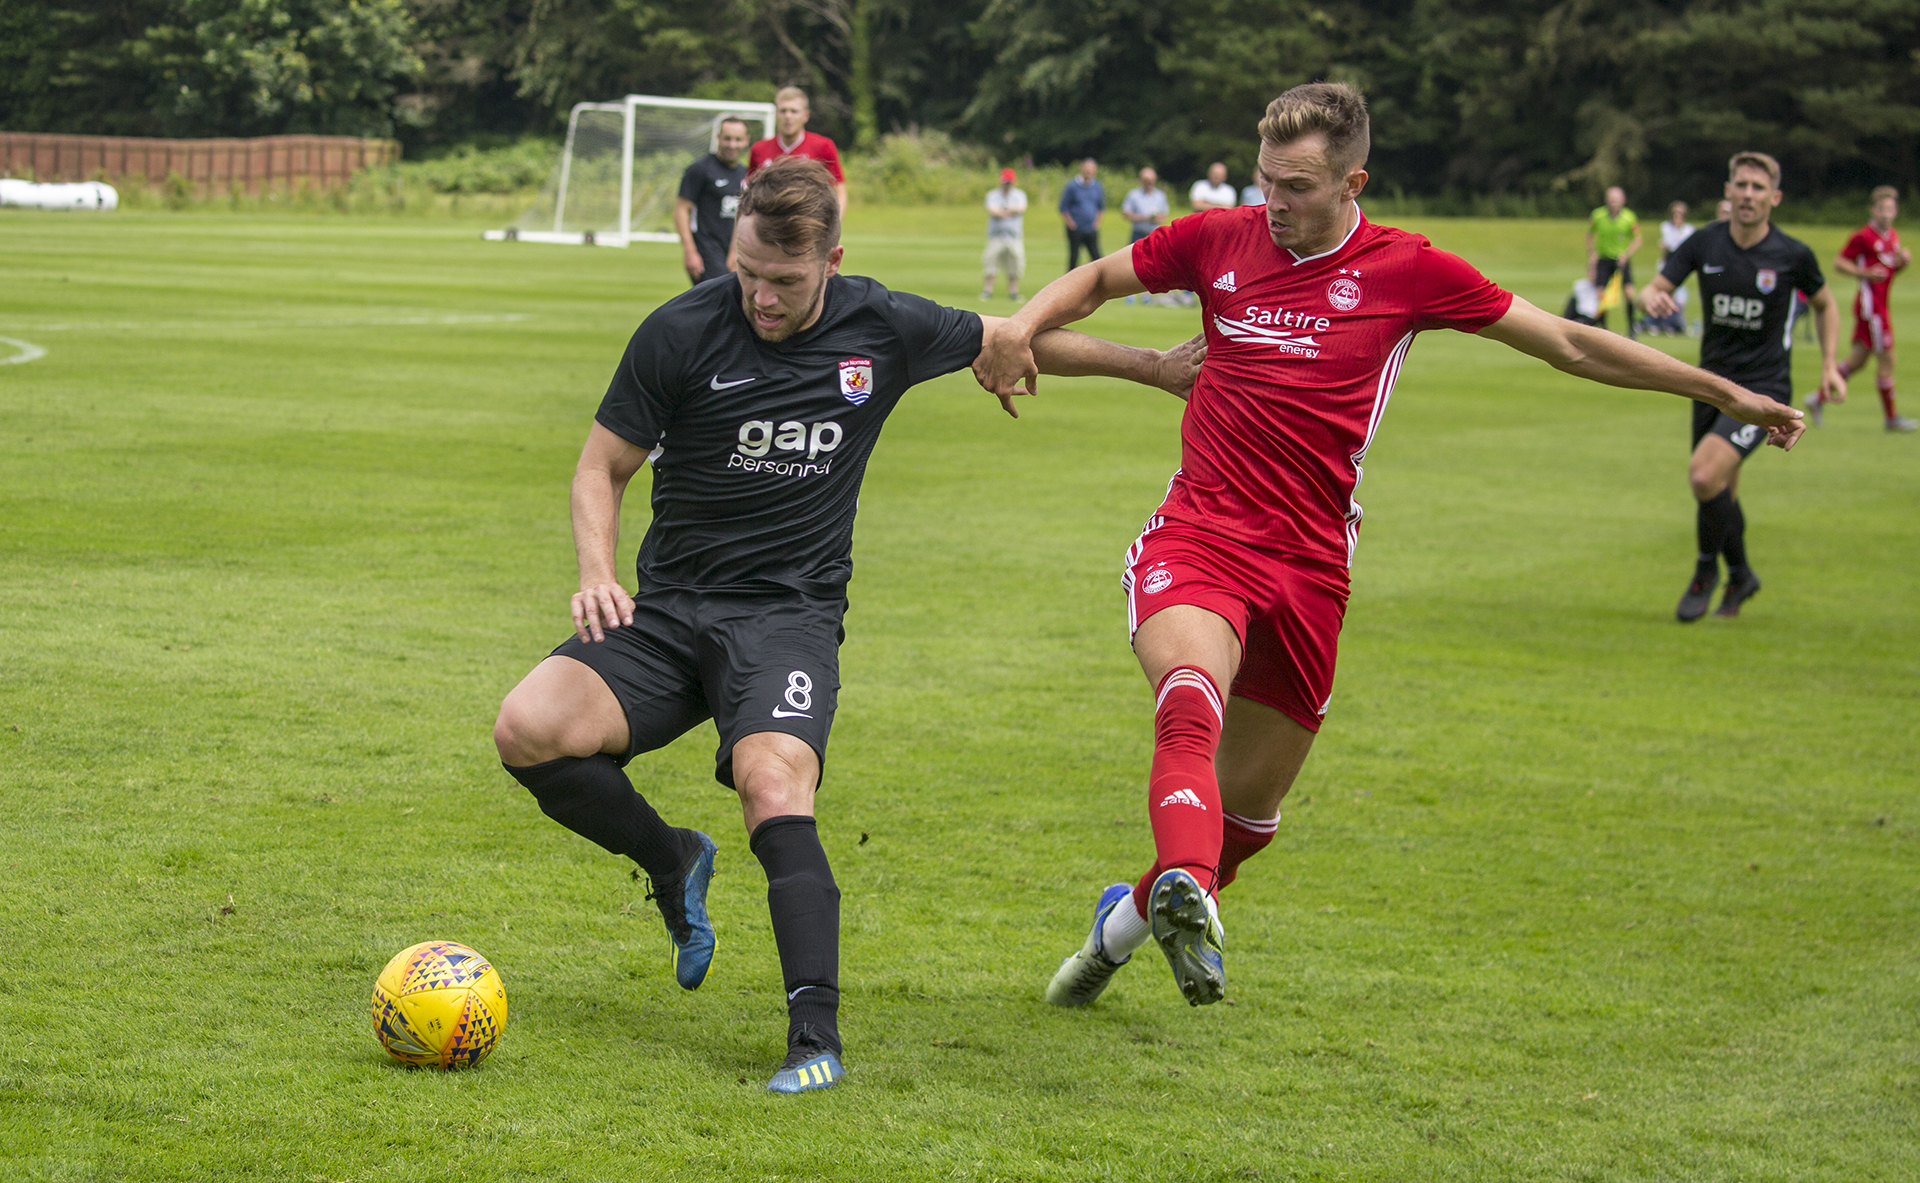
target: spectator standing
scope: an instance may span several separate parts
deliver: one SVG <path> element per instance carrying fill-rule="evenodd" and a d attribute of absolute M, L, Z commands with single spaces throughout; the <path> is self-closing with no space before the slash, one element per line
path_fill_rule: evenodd
<path fill-rule="evenodd" d="M 1102 257 L 1098 240 L 1099 220 L 1105 208 L 1104 189 L 1097 176 L 1097 163 L 1093 157 L 1082 160 L 1078 174 L 1063 187 L 1059 208 L 1066 230 L 1068 251 L 1067 271 L 1072 271 L 1078 264 L 1079 251 L 1084 246 L 1091 262 Z"/>
<path fill-rule="evenodd" d="M 780 157 L 791 155 L 815 159 L 826 167 L 833 180 L 836 199 L 843 218 L 847 206 L 848 192 L 836 145 L 830 138 L 804 130 L 810 117 L 810 101 L 806 93 L 798 87 L 788 86 L 780 89 L 775 96 L 775 137 L 753 143 L 749 159 L 748 179 Z"/>
<path fill-rule="evenodd" d="M 1663 269 L 1668 257 L 1696 230 L 1686 219 L 1690 208 L 1683 200 L 1670 203 L 1668 218 L 1659 225 L 1661 244 L 1659 263 Z M 1676 310 L 1667 317 L 1645 319 L 1643 323 L 1651 332 L 1675 335 L 1687 335 L 1689 331 L 1684 311 L 1688 300 L 1688 289 L 1681 285 L 1673 294 Z"/>
<path fill-rule="evenodd" d="M 1634 319 L 1635 290 L 1631 267 L 1631 258 L 1643 244 L 1634 212 L 1626 208 L 1624 191 L 1618 185 L 1605 190 L 1604 205 L 1593 210 L 1586 238 L 1590 275 L 1594 285 L 1604 293 L 1617 270 L 1622 279 L 1627 336 L 1635 336 Z M 1600 322 L 1605 325 L 1604 307 Z"/>
<path fill-rule="evenodd" d="M 1018 281 L 1024 269 L 1023 215 L 1028 205 L 1027 195 L 1016 186 L 1016 171 L 1009 167 L 1001 172 L 1000 185 L 986 195 L 986 207 L 989 214 L 986 247 L 983 257 L 984 282 L 981 299 L 991 299 L 995 272 L 1005 272 L 1009 299 L 1019 300 Z"/>
<path fill-rule="evenodd" d="M 1157 171 L 1148 166 L 1139 172 L 1140 185 L 1125 195 L 1121 209 L 1130 224 L 1130 246 L 1146 237 L 1170 215 L 1170 207 L 1165 191 L 1158 187 Z M 1150 302 L 1151 297 L 1143 294 L 1139 297 L 1142 303 Z M 1133 303 L 1136 296 L 1130 295 L 1125 298 L 1125 303 Z"/>
<path fill-rule="evenodd" d="M 1157 187 L 1157 171 L 1148 166 L 1139 172 L 1139 186 L 1129 191 L 1123 199 L 1121 210 L 1130 223 L 1130 244 L 1144 238 L 1165 221 L 1171 210 L 1164 190 Z"/>
<path fill-rule="evenodd" d="M 1255 205 L 1264 205 L 1266 201 L 1265 195 L 1260 189 L 1257 183 L 1250 183 L 1241 190 L 1240 204 L 1244 206 Z"/>
<path fill-rule="evenodd" d="M 1223 162 L 1215 162 L 1209 166 L 1207 177 L 1203 180 L 1195 182 L 1190 191 L 1190 202 L 1195 212 L 1213 209 L 1230 209 L 1239 205 L 1239 198 L 1232 186 L 1227 183 L 1227 169 Z"/>
<path fill-rule="evenodd" d="M 683 250 L 683 262 L 692 284 L 727 274 L 735 215 L 747 170 L 741 158 L 750 140 L 745 120 L 726 117 L 718 126 L 714 151 L 699 158 L 684 171 L 675 205 L 674 222 Z"/>

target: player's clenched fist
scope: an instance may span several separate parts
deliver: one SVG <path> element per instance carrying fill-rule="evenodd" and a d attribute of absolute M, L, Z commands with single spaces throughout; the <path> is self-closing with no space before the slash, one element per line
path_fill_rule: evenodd
<path fill-rule="evenodd" d="M 604 631 L 633 623 L 634 601 L 617 582 L 600 582 L 592 585 L 573 595 L 571 602 L 572 617 L 577 637 L 583 642 L 599 642 L 604 640 Z"/>

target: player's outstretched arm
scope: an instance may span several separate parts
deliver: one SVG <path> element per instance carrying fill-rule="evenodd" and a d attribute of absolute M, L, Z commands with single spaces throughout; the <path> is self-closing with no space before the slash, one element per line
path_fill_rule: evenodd
<path fill-rule="evenodd" d="M 981 357 L 974 363 L 975 376 L 986 390 L 1004 398 L 1017 393 L 1034 394 L 1039 371 L 1031 345 L 1039 333 L 1084 319 L 1108 300 L 1146 291 L 1135 274 L 1129 247 L 1075 269 L 1046 286 L 997 331 L 988 333 Z"/>
<path fill-rule="evenodd" d="M 1065 329 L 1049 329 L 1034 336 L 1031 347 L 1039 373 L 1057 376 L 1091 376 L 1115 378 L 1160 388 L 1186 401 L 1207 352 L 1203 333 L 1166 351 L 1129 346 Z M 986 387 L 987 383 L 980 373 L 996 334 L 1009 331 L 1007 319 L 983 316 L 983 348 L 973 365 L 976 378 Z M 997 395 L 1010 417 L 1019 417 L 1012 396 L 1028 392 L 1017 387 L 1012 393 Z"/>
<path fill-rule="evenodd" d="M 1552 315 L 1515 296 L 1509 311 L 1499 320 L 1481 330 L 1479 335 L 1498 341 L 1571 374 L 1613 386 L 1659 391 L 1696 399 L 1715 406 L 1741 421 L 1766 427 L 1769 444 L 1789 450 L 1805 431 L 1801 412 L 1772 399 L 1751 392 L 1727 380 L 1624 337 Z"/>
<path fill-rule="evenodd" d="M 649 454 L 595 421 L 579 461 L 571 490 L 571 517 L 580 575 L 580 591 L 572 595 L 571 612 L 576 633 L 581 641 L 603 642 L 605 630 L 633 623 L 633 601 L 618 581 L 615 570 L 620 505 L 627 485 Z"/>

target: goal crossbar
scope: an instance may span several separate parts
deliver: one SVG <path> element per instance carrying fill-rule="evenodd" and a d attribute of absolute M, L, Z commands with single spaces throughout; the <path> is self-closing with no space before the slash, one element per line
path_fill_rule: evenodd
<path fill-rule="evenodd" d="M 707 124 L 707 151 L 713 151 L 717 145 L 719 125 L 727 117 L 760 123 L 763 138 L 771 137 L 774 129 L 774 104 L 630 94 L 615 102 L 578 102 L 570 111 L 566 141 L 558 168 L 551 229 L 520 226 L 483 232 L 487 241 L 514 241 L 576 245 L 626 246 L 632 242 L 678 242 L 676 233 L 633 229 L 636 112 L 643 108 L 713 113 Z M 569 230 L 565 227 L 581 114 L 590 112 L 617 114 L 621 120 L 620 173 L 617 224 L 600 229 Z"/>

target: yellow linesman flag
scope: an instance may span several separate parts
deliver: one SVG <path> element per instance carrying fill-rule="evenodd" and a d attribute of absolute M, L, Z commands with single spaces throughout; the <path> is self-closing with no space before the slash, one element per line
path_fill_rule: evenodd
<path fill-rule="evenodd" d="M 1599 298 L 1598 309 L 1601 316 L 1621 304 L 1622 296 L 1623 277 L 1621 271 L 1616 269 Z"/>

